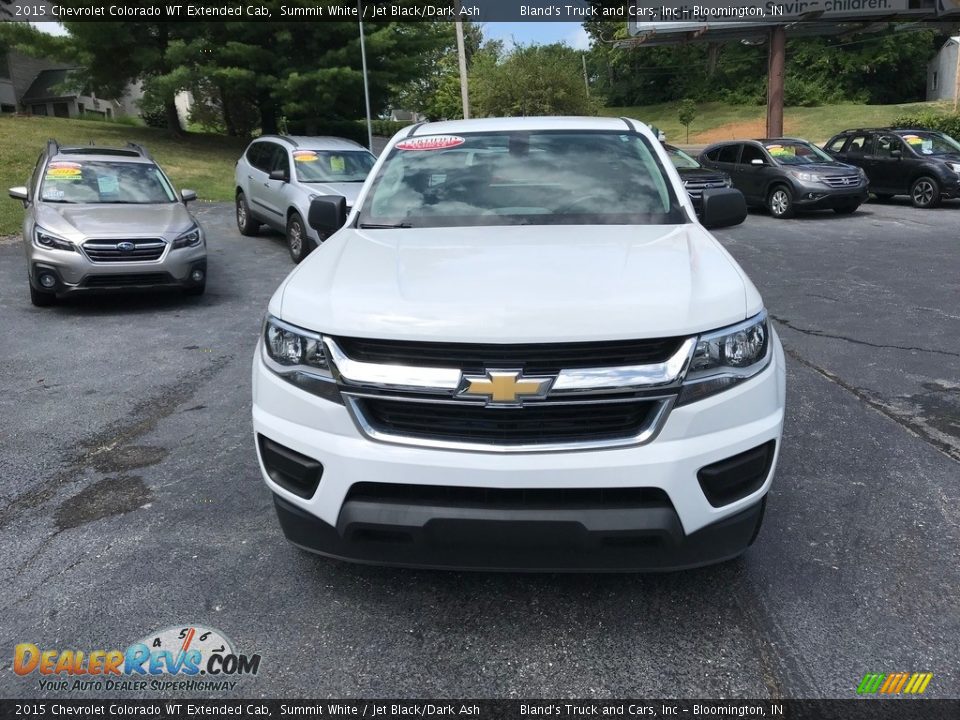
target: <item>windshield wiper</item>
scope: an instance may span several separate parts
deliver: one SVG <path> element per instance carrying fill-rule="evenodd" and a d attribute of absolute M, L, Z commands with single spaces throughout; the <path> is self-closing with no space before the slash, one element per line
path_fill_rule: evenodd
<path fill-rule="evenodd" d="M 77 202 L 75 201 L 63 199 L 42 199 L 42 203 L 47 203 L 70 204 L 77 204 Z"/>
<path fill-rule="evenodd" d="M 364 223 L 359 224 L 359 228 L 364 229 L 406 229 L 413 228 L 412 224 L 405 222 L 393 224 L 386 224 Z"/>

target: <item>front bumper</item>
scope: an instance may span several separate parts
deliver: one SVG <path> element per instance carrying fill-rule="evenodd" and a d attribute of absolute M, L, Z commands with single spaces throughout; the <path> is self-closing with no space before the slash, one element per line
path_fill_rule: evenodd
<path fill-rule="evenodd" d="M 144 262 L 110 262 L 94 263 L 80 250 L 73 252 L 40 248 L 29 242 L 27 250 L 29 282 L 35 289 L 60 295 L 101 290 L 171 287 L 189 288 L 202 284 L 203 280 L 195 282 L 191 277 L 194 270 L 202 270 L 205 279 L 207 269 L 207 254 L 205 243 L 193 248 L 166 249 L 159 260 Z M 38 280 L 44 272 L 52 275 L 57 279 L 54 288 L 45 287 Z"/>
<path fill-rule="evenodd" d="M 794 205 L 799 209 L 829 209 L 846 206 L 855 202 L 859 204 L 865 203 L 869 195 L 867 183 L 851 188 L 832 188 L 822 184 L 805 184 L 795 183 L 793 194 Z"/>
<path fill-rule="evenodd" d="M 255 435 L 322 464 L 322 474 L 316 490 L 303 497 L 278 483 L 267 473 L 260 441 L 257 448 L 262 477 L 274 495 L 282 528 L 290 541 L 310 550 L 352 561 L 430 567 L 523 570 L 668 570 L 718 562 L 741 553 L 752 541 L 775 469 L 784 414 L 785 376 L 783 352 L 775 332 L 770 332 L 774 350 L 771 365 L 759 375 L 727 391 L 672 410 L 657 438 L 647 445 L 577 452 L 495 454 L 453 451 L 378 443 L 361 435 L 344 407 L 300 390 L 267 370 L 256 353 L 253 369 L 253 422 Z M 364 483 L 404 487 L 503 491 L 556 491 L 650 489 L 666 500 L 632 506 L 507 505 L 472 501 L 412 503 L 356 497 L 352 490 Z M 697 479 L 701 469 L 773 441 L 774 451 L 766 476 L 745 494 L 719 507 L 712 505 Z"/>

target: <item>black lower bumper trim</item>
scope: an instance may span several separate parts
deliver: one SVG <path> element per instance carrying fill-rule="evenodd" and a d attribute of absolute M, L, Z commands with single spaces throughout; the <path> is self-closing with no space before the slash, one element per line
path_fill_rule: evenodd
<path fill-rule="evenodd" d="M 818 209 L 829 209 L 848 206 L 854 203 L 863 205 L 870 195 L 865 187 L 854 191 L 814 191 L 816 197 L 812 198 L 807 197 L 808 191 L 801 193 L 796 193 L 794 197 L 794 204 L 797 209 L 813 210 Z"/>
<path fill-rule="evenodd" d="M 675 510 L 671 507 L 506 510 L 502 508 L 409 505 L 348 499 L 343 505 L 336 528 L 276 495 L 275 504 L 280 524 L 288 540 L 305 549 L 338 559 L 370 564 L 443 569 L 540 572 L 599 571 L 632 572 L 678 570 L 721 562 L 741 554 L 752 542 L 762 517 L 763 502 L 689 535 L 684 534 Z"/>

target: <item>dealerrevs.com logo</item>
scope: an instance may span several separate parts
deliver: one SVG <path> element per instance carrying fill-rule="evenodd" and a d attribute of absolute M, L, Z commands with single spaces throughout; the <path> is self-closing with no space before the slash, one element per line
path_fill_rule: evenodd
<path fill-rule="evenodd" d="M 14 672 L 21 676 L 38 676 L 39 689 L 66 691 L 229 691 L 236 687 L 239 676 L 258 674 L 261 658 L 259 654 L 246 655 L 237 652 L 232 642 L 220 631 L 199 625 L 172 626 L 150 634 L 122 650 L 49 649 L 32 643 L 19 643 L 14 650 Z"/>

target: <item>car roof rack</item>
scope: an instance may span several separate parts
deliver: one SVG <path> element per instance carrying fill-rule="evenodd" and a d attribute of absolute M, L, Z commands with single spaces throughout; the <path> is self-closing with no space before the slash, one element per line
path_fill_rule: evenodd
<path fill-rule="evenodd" d="M 887 131 L 896 130 L 900 128 L 884 127 L 869 127 L 867 128 L 852 128 L 843 130 L 837 134 L 856 132 L 866 132 Z"/>
<path fill-rule="evenodd" d="M 152 156 L 145 147 L 137 143 L 129 142 L 124 147 L 98 147 L 92 140 L 86 145 L 60 145 L 57 141 L 50 139 L 48 143 L 48 149 L 52 154 L 85 155 L 107 155 L 131 157 L 139 157 L 153 161 Z"/>
<path fill-rule="evenodd" d="M 284 141 L 290 143 L 294 147 L 299 147 L 299 144 L 294 140 L 291 137 L 277 134 L 266 134 L 254 139 L 275 139 Z"/>

